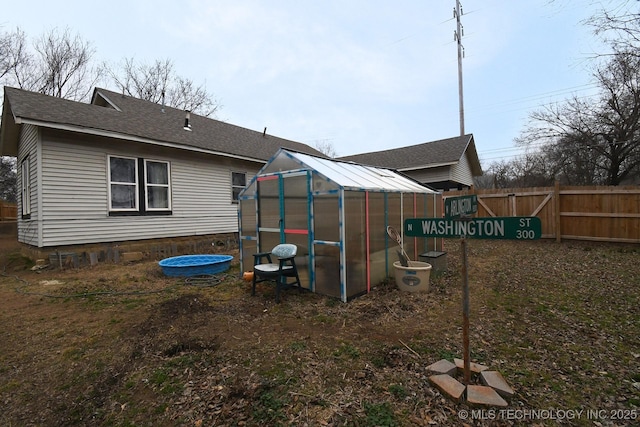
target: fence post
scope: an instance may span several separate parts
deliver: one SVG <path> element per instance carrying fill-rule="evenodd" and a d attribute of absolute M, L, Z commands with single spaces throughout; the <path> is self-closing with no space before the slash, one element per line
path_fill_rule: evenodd
<path fill-rule="evenodd" d="M 560 183 L 557 179 L 555 182 L 553 199 L 554 203 L 554 216 L 555 224 L 556 242 L 559 243 L 561 242 L 561 222 L 560 211 L 561 213 L 560 206 Z"/>

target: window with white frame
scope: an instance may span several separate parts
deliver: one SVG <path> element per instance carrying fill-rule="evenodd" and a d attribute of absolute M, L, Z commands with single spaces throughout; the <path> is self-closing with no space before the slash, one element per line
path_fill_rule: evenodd
<path fill-rule="evenodd" d="M 149 161 L 145 160 L 145 171 L 146 209 L 150 211 L 167 210 L 171 209 L 170 202 L 170 182 L 169 163 L 157 161 Z"/>
<path fill-rule="evenodd" d="M 110 192 L 109 211 L 138 211 L 138 182 L 137 159 L 133 158 L 115 157 L 109 156 L 109 186 Z"/>
<path fill-rule="evenodd" d="M 232 172 L 232 201 L 237 203 L 238 201 L 240 192 L 246 187 L 246 173 L 242 172 Z"/>
<path fill-rule="evenodd" d="M 29 157 L 26 157 L 21 163 L 21 213 L 23 218 L 28 219 L 31 213 L 31 189 L 30 168 L 30 164 Z"/>
<path fill-rule="evenodd" d="M 161 161 L 117 156 L 109 156 L 109 208 L 110 214 L 171 214 L 170 163 Z"/>

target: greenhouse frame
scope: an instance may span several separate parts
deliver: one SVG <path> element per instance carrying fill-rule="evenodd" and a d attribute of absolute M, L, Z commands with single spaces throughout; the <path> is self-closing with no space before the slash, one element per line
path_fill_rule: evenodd
<path fill-rule="evenodd" d="M 298 246 L 296 261 L 303 287 L 320 294 L 338 298 L 344 302 L 371 291 L 372 287 L 394 275 L 393 261 L 398 261 L 399 243 L 388 236 L 387 227 L 391 227 L 402 234 L 404 219 L 416 218 L 441 217 L 442 208 L 442 194 L 394 170 L 317 157 L 281 148 L 256 175 L 240 194 L 238 211 L 241 271 L 251 271 L 253 267 L 253 253 L 268 252 L 279 243 L 292 243 Z M 441 238 L 402 238 L 401 244 L 411 259 L 416 260 L 422 252 L 441 249 Z"/>

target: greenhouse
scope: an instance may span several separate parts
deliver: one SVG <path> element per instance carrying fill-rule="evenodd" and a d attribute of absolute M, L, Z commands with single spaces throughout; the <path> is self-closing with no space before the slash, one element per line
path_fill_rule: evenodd
<path fill-rule="evenodd" d="M 357 296 L 370 292 L 373 286 L 394 275 L 393 262 L 398 260 L 399 243 L 388 236 L 387 227 L 391 227 L 401 233 L 405 219 L 412 218 L 441 217 L 443 195 L 394 170 L 338 161 L 280 149 L 257 174 L 239 195 L 239 223 L 241 271 L 252 271 L 254 253 L 267 252 L 280 243 L 296 244 L 298 251 L 295 260 L 303 287 L 320 294 L 338 298 L 345 302 Z M 438 239 L 410 237 L 400 241 L 409 258 L 416 260 L 421 253 L 432 250 L 440 250 Z"/>

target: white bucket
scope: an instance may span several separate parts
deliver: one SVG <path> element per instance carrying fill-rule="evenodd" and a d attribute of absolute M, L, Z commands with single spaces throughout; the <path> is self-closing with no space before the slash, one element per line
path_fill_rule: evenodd
<path fill-rule="evenodd" d="M 429 290 L 429 282 L 432 265 L 428 263 L 419 261 L 408 261 L 408 266 L 406 267 L 401 264 L 400 261 L 395 261 L 393 265 L 395 269 L 395 280 L 398 287 L 401 290 L 412 292 L 427 291 Z"/>

